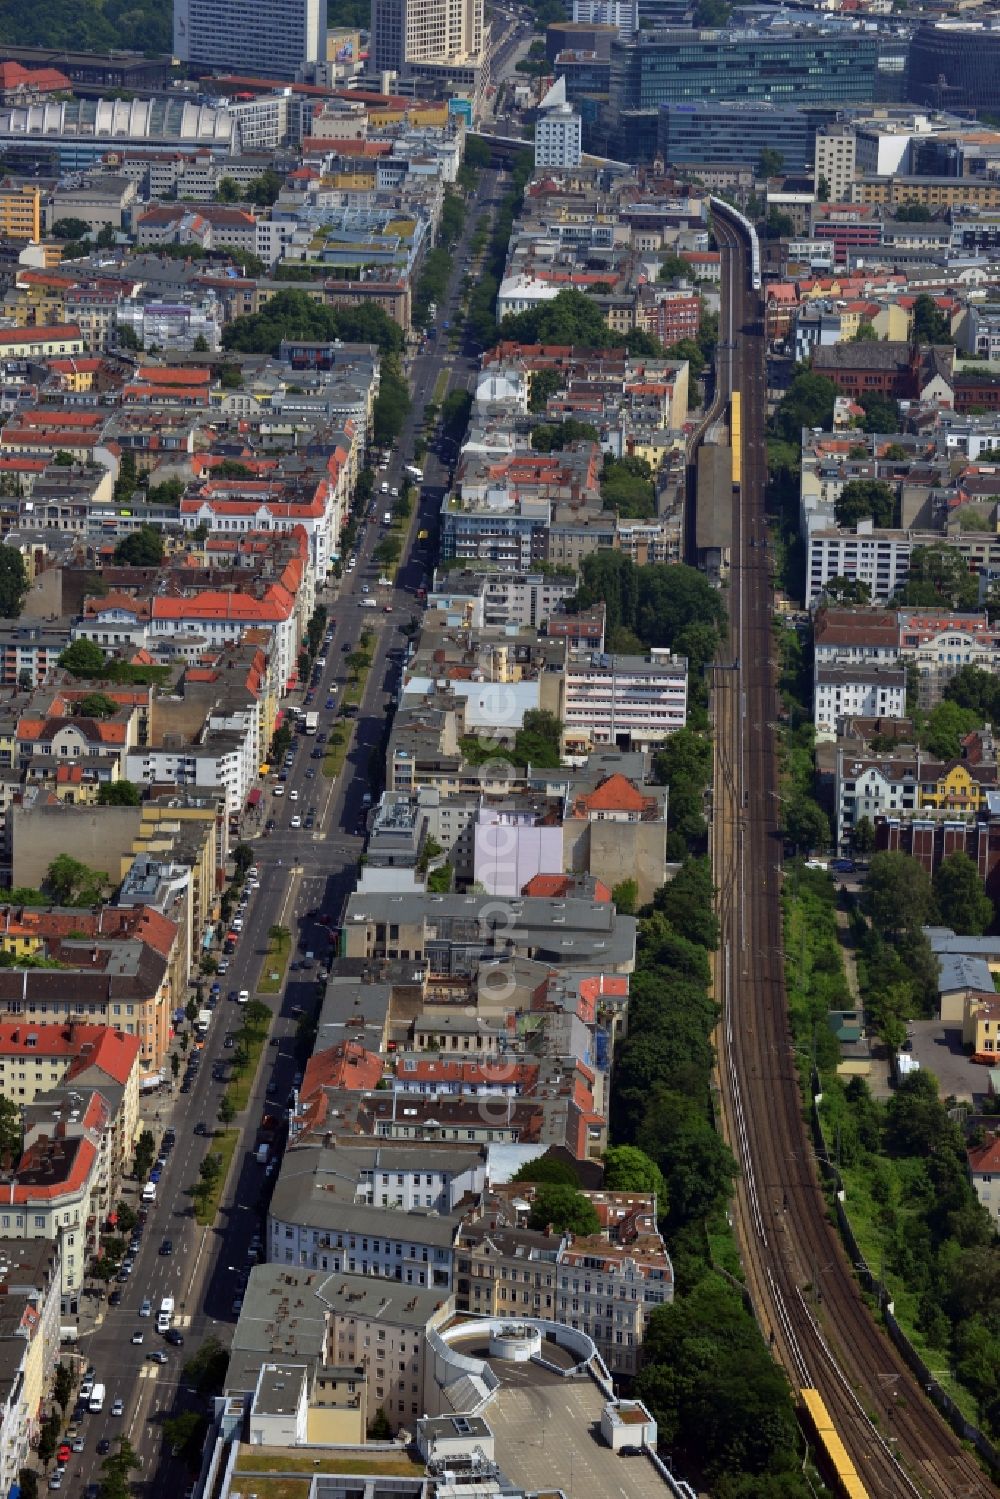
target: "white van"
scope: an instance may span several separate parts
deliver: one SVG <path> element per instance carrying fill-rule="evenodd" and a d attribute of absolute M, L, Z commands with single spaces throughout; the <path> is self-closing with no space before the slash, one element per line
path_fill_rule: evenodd
<path fill-rule="evenodd" d="M 103 1409 L 105 1398 L 105 1386 L 100 1383 L 94 1385 L 89 1398 L 88 1405 L 88 1409 L 90 1413 L 100 1413 Z"/>
<path fill-rule="evenodd" d="M 157 1315 L 156 1325 L 158 1333 L 164 1333 L 170 1329 L 174 1310 L 174 1297 L 167 1296 L 162 1299 Z"/>
<path fill-rule="evenodd" d="M 156 1200 L 156 1185 L 151 1182 L 147 1182 L 142 1189 L 141 1200 L 143 1204 L 153 1204 Z"/>

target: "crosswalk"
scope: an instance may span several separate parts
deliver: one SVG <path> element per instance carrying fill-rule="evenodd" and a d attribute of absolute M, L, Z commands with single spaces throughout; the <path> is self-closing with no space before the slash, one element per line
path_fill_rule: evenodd
<path fill-rule="evenodd" d="M 139 1380 L 145 1380 L 149 1379 L 154 1380 L 158 1377 L 161 1366 L 150 1362 L 145 1362 L 139 1370 Z"/>
<path fill-rule="evenodd" d="M 188 1329 L 192 1324 L 192 1314 L 183 1314 L 173 1319 L 173 1325 L 180 1329 Z"/>

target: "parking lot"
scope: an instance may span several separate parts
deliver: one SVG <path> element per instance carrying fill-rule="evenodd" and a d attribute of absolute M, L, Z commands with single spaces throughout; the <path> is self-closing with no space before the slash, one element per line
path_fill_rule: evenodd
<path fill-rule="evenodd" d="M 920 1064 L 922 1069 L 933 1072 L 938 1080 L 942 1097 L 953 1095 L 959 1100 L 979 1105 L 988 1090 L 988 1068 L 972 1063 L 965 1054 L 959 1028 L 945 1027 L 939 1020 L 916 1020 L 908 1023 L 908 1032 L 912 1040 L 911 1054 Z"/>
<path fill-rule="evenodd" d="M 532 1364 L 508 1364 L 493 1358 L 489 1365 L 503 1381 L 503 1388 L 482 1413 L 495 1433 L 497 1455 L 506 1476 L 529 1491 L 563 1491 L 572 1499 L 581 1499 L 585 1496 L 622 1496 L 626 1499 L 664 1499 L 670 1490 L 652 1463 L 646 1456 L 619 1456 L 603 1443 L 599 1430 L 604 1395 L 591 1379 L 564 1379 Z"/>

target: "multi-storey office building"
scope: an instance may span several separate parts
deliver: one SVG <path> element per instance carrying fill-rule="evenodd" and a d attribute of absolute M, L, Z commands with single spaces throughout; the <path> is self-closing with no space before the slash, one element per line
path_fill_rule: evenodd
<path fill-rule="evenodd" d="M 243 74 L 294 78 L 302 64 L 322 61 L 326 54 L 326 0 L 272 0 L 264 7 L 251 0 L 174 0 L 174 54 L 186 63 L 204 68 L 229 69 Z"/>

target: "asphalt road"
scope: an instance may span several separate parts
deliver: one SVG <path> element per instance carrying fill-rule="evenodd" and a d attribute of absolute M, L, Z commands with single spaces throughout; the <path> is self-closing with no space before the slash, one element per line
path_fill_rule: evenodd
<path fill-rule="evenodd" d="M 366 625 L 376 633 L 373 661 L 345 768 L 335 782 L 323 778 L 321 761 L 310 758 L 314 740 L 299 735 L 295 763 L 279 799 L 269 784 L 257 827 L 273 816 L 277 825 L 273 834 L 252 836 L 261 884 L 251 899 L 242 938 L 223 978 L 199 1073 L 189 1094 L 163 1098 L 147 1121 L 158 1137 L 171 1124 L 177 1136 L 142 1235 L 142 1246 L 118 1307 L 84 1302 L 77 1352 L 92 1364 L 107 1393 L 103 1413 L 83 1417 L 84 1452 L 73 1455 L 60 1493 L 76 1499 L 100 1476 L 99 1440 L 127 1436 L 142 1461 L 135 1479 L 145 1493 L 178 1497 L 192 1477 L 165 1447 L 161 1424 L 169 1415 L 203 1406 L 183 1379 L 183 1363 L 210 1334 L 227 1343 L 237 1317 L 233 1305 L 255 1230 L 263 1233 L 271 1182 L 253 1149 L 272 1082 L 276 1103 L 284 1103 L 305 1057 L 295 1049 L 299 1014 L 315 1006 L 318 967 L 291 973 L 281 995 L 267 1000 L 276 1014 L 247 1109 L 233 1124 L 242 1133 L 215 1224 L 203 1229 L 194 1222 L 189 1193 L 211 1141 L 193 1132 L 199 1121 L 213 1129 L 225 1083 L 212 1080 L 213 1063 L 226 1062 L 225 1034 L 240 1029 L 240 1009 L 226 998 L 229 990 L 256 989 L 272 924 L 286 925 L 293 933 L 296 962 L 307 949 L 322 959 L 329 951 L 329 934 L 305 913 L 318 909 L 337 925 L 346 896 L 353 890 L 361 848 L 362 797 L 381 790 L 378 756 L 397 689 L 407 624 L 418 611 L 413 592 L 426 580 L 431 558 L 416 538 L 420 529 L 434 530 L 448 475 L 447 465 L 430 449 L 422 462 L 425 482 L 413 513 L 395 589 L 380 588 L 372 553 L 384 531 L 380 518 L 391 502 L 376 492 L 372 518 L 361 528 L 356 569 L 323 594 L 334 632 L 314 702 L 324 732 L 338 715 L 323 706 L 332 691 L 339 704 L 347 678 L 346 657 Z M 411 461 L 415 436 L 442 370 L 448 371 L 448 387 L 469 388 L 479 364 L 472 346 L 451 352 L 441 336 L 408 362 L 413 406 L 381 481 L 400 488 L 404 463 Z M 439 325 L 452 319 L 476 215 L 495 190 L 495 173 L 483 172 L 456 252 L 451 285 L 439 308 Z M 174 1325 L 183 1335 L 184 1347 L 170 1347 L 155 1331 L 155 1308 L 168 1293 L 175 1298 Z M 290 829 L 290 817 L 315 806 L 315 829 Z M 138 1207 L 139 1184 L 128 1183 L 122 1197 Z M 364 584 L 380 607 L 362 608 Z M 138 1317 L 143 1299 L 153 1302 L 153 1317 Z M 165 1348 L 168 1362 L 160 1366 L 148 1356 Z M 165 1237 L 172 1239 L 172 1255 L 158 1253 Z M 125 1407 L 121 1418 L 110 1414 L 119 1396 Z M 145 1340 L 134 1346 L 130 1337 L 141 1327 Z"/>

